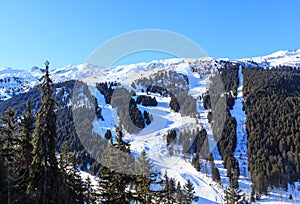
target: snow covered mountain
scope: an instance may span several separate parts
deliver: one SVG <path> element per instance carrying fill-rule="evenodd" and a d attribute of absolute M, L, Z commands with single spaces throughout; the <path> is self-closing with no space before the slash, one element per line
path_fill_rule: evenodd
<path fill-rule="evenodd" d="M 271 67 L 275 67 L 280 65 L 283 66 L 299 67 L 300 65 L 300 49 L 296 50 L 284 50 L 273 53 L 269 55 L 257 57 L 241 59 L 241 61 L 248 62 L 253 62 L 258 63 L 259 66 L 266 67 L 266 68 Z"/>
<path fill-rule="evenodd" d="M 74 79 L 87 79 L 91 83 L 103 80 L 110 81 L 114 81 L 112 80 L 127 82 L 131 80 L 127 76 L 132 77 L 133 73 L 140 73 L 151 70 L 154 72 L 160 69 L 164 69 L 168 67 L 180 66 L 197 61 L 208 68 L 211 65 L 217 67 L 221 65 L 223 60 L 219 60 L 211 58 L 203 58 L 199 59 L 178 59 L 162 60 L 145 63 L 134 64 L 125 66 L 109 67 L 99 67 L 89 64 L 69 65 L 62 68 L 53 69 L 51 72 L 53 79 L 56 83 Z M 38 67 L 34 67 L 29 70 L 21 70 L 10 68 L 0 68 L 0 100 L 6 100 L 15 95 L 21 93 L 26 92 L 31 88 L 37 85 L 39 82 L 38 80 L 42 75 Z M 243 62 L 251 66 L 275 67 L 281 65 L 296 67 L 300 67 L 300 49 L 296 50 L 289 50 L 279 51 L 269 55 L 258 57 L 248 58 L 232 61 L 239 62 Z M 227 58 L 225 61 L 229 61 Z"/>
<path fill-rule="evenodd" d="M 293 51 L 280 51 L 267 56 L 245 59 L 229 61 L 210 58 L 192 59 L 176 59 L 162 60 L 136 64 L 113 67 L 100 67 L 89 64 L 72 65 L 62 68 L 54 69 L 50 72 L 53 81 L 56 83 L 64 82 L 70 80 L 80 80 L 87 83 L 91 94 L 96 98 L 98 105 L 101 109 L 104 120 L 100 120 L 96 118 L 93 122 L 94 131 L 103 136 L 107 129 L 111 129 L 119 123 L 120 119 L 115 109 L 109 104 L 107 104 L 104 96 L 96 87 L 96 83 L 105 82 L 119 82 L 129 91 L 135 91 L 135 99 L 139 96 L 146 96 L 146 88 L 141 79 L 145 78 L 153 80 L 159 75 L 175 72 L 179 74 L 178 77 L 188 81 L 188 94 L 196 100 L 197 110 L 199 115 L 200 121 L 196 121 L 195 117 L 184 116 L 169 109 L 169 105 L 171 100 L 170 96 L 164 97 L 158 94 L 153 93 L 149 95 L 155 98 L 158 104 L 156 107 L 137 105 L 139 110 L 149 112 L 153 117 L 151 125 L 150 123 L 138 133 L 132 133 L 126 132 L 125 139 L 130 142 L 132 151 L 134 155 L 139 155 L 142 150 L 146 150 L 158 170 L 162 172 L 167 170 L 169 176 L 184 184 L 189 178 L 195 186 L 196 194 L 200 198 L 198 203 L 224 203 L 224 188 L 228 187 L 228 178 L 219 152 L 216 147 L 216 143 L 207 116 L 208 111 L 204 109 L 203 102 L 199 99 L 207 92 L 210 82 L 210 77 L 217 69 L 221 68 L 227 63 L 244 63 L 250 66 L 258 66 L 269 67 L 283 65 L 296 67 L 300 67 L 300 49 Z M 170 155 L 166 142 L 165 136 L 170 129 L 182 130 L 189 129 L 195 129 L 198 128 L 205 128 L 208 134 L 208 141 L 210 149 L 213 153 L 214 161 L 220 173 L 222 186 L 213 181 L 208 169 L 206 173 L 197 171 L 191 164 L 191 162 L 183 154 L 179 146 L 175 155 Z M 10 68 L 4 68 L 0 69 L 0 101 L 6 101 L 18 94 L 25 93 L 35 86 L 39 84 L 39 79 L 43 74 L 36 66 L 29 70 L 17 70 Z M 246 168 L 247 162 L 247 148 L 246 135 L 244 131 L 244 126 L 246 122 L 245 113 L 242 109 L 243 94 L 242 96 L 243 76 L 240 68 L 239 75 L 240 82 L 234 108 L 231 113 L 237 120 L 237 146 L 235 156 L 240 164 L 241 172 Z M 239 178 L 240 189 L 249 197 L 251 193 L 251 180 L 247 179 L 249 172 L 245 169 L 243 175 Z M 262 199 L 261 202 L 268 203 L 272 203 L 279 202 L 279 192 L 275 190 L 270 196 Z M 159 79 L 157 80 L 167 88 L 169 80 Z M 288 196 L 291 192 L 288 192 L 283 195 L 285 202 L 289 203 Z M 173 82 L 174 86 L 181 88 L 179 82 Z M 75 103 L 71 97 L 69 104 Z M 300 202 L 299 198 L 296 202 Z"/>

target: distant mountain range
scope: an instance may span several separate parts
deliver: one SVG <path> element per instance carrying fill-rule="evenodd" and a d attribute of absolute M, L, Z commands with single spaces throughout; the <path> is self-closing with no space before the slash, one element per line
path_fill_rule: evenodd
<path fill-rule="evenodd" d="M 174 66 L 188 66 L 188 64 L 197 61 L 201 62 L 203 65 L 207 66 L 218 67 L 224 61 L 231 61 L 228 59 L 200 58 L 198 59 L 174 59 L 153 61 L 148 63 L 143 63 L 128 65 L 113 67 L 100 67 L 89 64 L 69 65 L 65 67 L 53 69 L 51 73 L 53 79 L 56 83 L 69 80 L 84 79 L 90 82 L 110 81 L 114 80 L 119 81 L 126 80 L 126 76 L 134 72 L 139 72 L 162 69 Z M 6 100 L 15 95 L 21 93 L 28 91 L 39 83 L 38 79 L 43 75 L 38 67 L 34 67 L 28 70 L 23 70 L 12 68 L 0 68 L 0 101 Z M 300 67 L 300 49 L 296 50 L 287 50 L 279 51 L 269 55 L 259 57 L 231 60 L 233 62 L 240 62 L 250 66 L 259 66 L 267 68 L 271 67 L 275 67 L 280 65 L 285 66 Z"/>

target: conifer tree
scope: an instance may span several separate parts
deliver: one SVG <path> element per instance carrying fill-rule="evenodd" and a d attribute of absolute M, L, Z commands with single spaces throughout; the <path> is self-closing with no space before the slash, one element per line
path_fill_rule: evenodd
<path fill-rule="evenodd" d="M 195 193 L 194 187 L 190 180 L 188 179 L 187 183 L 184 185 L 183 190 L 184 198 L 184 202 L 182 203 L 190 204 L 194 201 L 197 201 L 198 199 L 198 197 L 194 195 Z"/>
<path fill-rule="evenodd" d="M 60 168 L 62 176 L 62 180 L 61 184 L 63 188 L 60 188 L 64 191 L 60 193 L 66 201 L 66 202 L 71 203 L 84 203 L 84 184 L 81 178 L 76 159 L 76 153 L 74 152 L 72 153 L 68 152 L 68 146 L 67 142 L 64 142 L 61 147 L 61 151 L 59 163 Z"/>
<path fill-rule="evenodd" d="M 158 198 L 157 203 L 169 204 L 176 203 L 176 192 L 174 180 L 172 181 L 171 182 L 167 174 L 167 171 L 165 171 L 161 184 L 162 185 L 162 189 L 158 192 Z"/>
<path fill-rule="evenodd" d="M 241 194 L 241 190 L 234 188 L 233 187 L 231 184 L 228 189 L 227 187 L 225 191 L 225 196 L 224 198 L 226 203 L 229 204 L 246 204 L 248 203 L 245 198 L 245 195 L 243 194 Z"/>
<path fill-rule="evenodd" d="M 18 141 L 16 133 L 17 125 L 15 113 L 12 109 L 8 109 L 4 114 L 6 115 L 1 118 L 0 133 L 1 156 L 3 160 L 2 164 L 4 168 L 2 169 L 4 174 L 4 188 L 5 190 L 2 196 L 6 199 L 6 203 L 10 203 L 14 202 L 17 198 L 16 184 L 18 181 L 18 175 L 20 171 L 19 165 L 17 165 L 17 160 L 16 158 L 17 152 L 15 147 L 18 145 Z"/>
<path fill-rule="evenodd" d="M 153 164 L 150 159 L 149 159 L 145 150 L 144 149 L 139 157 L 138 156 L 137 163 L 137 170 L 140 172 L 135 177 L 134 185 L 136 194 L 136 199 L 138 203 L 145 204 L 152 203 L 153 199 L 153 193 L 151 189 L 151 184 L 153 184 L 156 182 L 156 178 L 157 174 L 153 171 Z"/>
<path fill-rule="evenodd" d="M 176 195 L 177 203 L 183 203 L 184 202 L 184 198 L 181 185 L 179 181 L 177 184 L 176 191 Z"/>
<path fill-rule="evenodd" d="M 27 110 L 22 113 L 22 117 L 20 119 L 20 128 L 19 132 L 20 132 L 19 146 L 17 146 L 17 149 L 19 153 L 18 155 L 20 171 L 18 175 L 19 180 L 16 187 L 17 187 L 18 193 L 20 195 L 18 199 L 20 202 L 25 201 L 27 200 L 26 189 L 29 182 L 29 168 L 32 161 L 32 152 L 33 148 L 32 143 L 32 135 L 34 130 L 35 118 L 32 112 L 30 98 L 27 102 Z"/>
<path fill-rule="evenodd" d="M 37 114 L 36 124 L 33 136 L 33 159 L 30 170 L 30 181 L 28 186 L 27 191 L 33 201 L 40 203 L 57 203 L 61 202 L 61 196 L 60 192 L 62 192 L 61 185 L 61 173 L 59 169 L 58 164 L 55 153 L 56 151 L 56 140 L 57 136 L 56 129 L 56 115 L 55 110 L 57 106 L 55 101 L 52 96 L 52 81 L 49 74 L 49 63 L 47 60 L 45 63 L 45 69 L 40 70 L 45 74 L 40 80 L 42 82 L 39 87 L 41 90 L 41 95 L 42 105 Z"/>
<path fill-rule="evenodd" d="M 99 185 L 100 197 L 107 203 L 128 203 L 134 198 L 131 192 L 128 188 L 133 180 L 133 176 L 135 164 L 134 157 L 130 153 L 130 143 L 123 141 L 123 133 L 121 127 L 116 127 L 117 136 L 116 139 L 117 143 L 115 144 L 111 138 L 111 145 L 108 146 L 105 155 L 100 163 L 102 163 L 99 173 Z"/>

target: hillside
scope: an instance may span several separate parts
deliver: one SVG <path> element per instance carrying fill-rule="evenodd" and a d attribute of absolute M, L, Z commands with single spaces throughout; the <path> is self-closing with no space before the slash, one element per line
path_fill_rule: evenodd
<path fill-rule="evenodd" d="M 138 158 L 144 149 L 154 163 L 154 169 L 162 174 L 167 171 L 169 176 L 184 185 L 189 179 L 195 187 L 195 195 L 199 197 L 198 203 L 225 203 L 226 196 L 234 191 L 237 195 L 244 196 L 247 201 L 254 196 L 251 189 L 255 189 L 256 202 L 271 203 L 279 202 L 294 203 L 300 202 L 299 178 L 295 176 L 291 179 L 266 183 L 264 187 L 254 176 L 266 170 L 252 165 L 258 160 L 257 151 L 261 152 L 267 149 L 274 150 L 271 155 L 278 158 L 282 157 L 286 162 L 292 161 L 296 164 L 290 166 L 296 176 L 299 172 L 299 127 L 292 120 L 299 121 L 298 107 L 299 87 L 292 85 L 297 82 L 300 51 L 281 51 L 267 56 L 240 60 L 219 60 L 210 58 L 192 59 L 173 59 L 113 67 L 99 67 L 88 64 L 74 65 L 49 71 L 54 84 L 54 97 L 59 105 L 57 123 L 58 136 L 57 151 L 61 150 L 61 144 L 65 141 L 69 142 L 71 150 L 81 151 L 79 162 L 82 170 L 95 174 L 99 160 L 92 155 L 98 155 L 100 150 L 89 139 L 95 136 L 104 139 L 99 142 L 106 142 L 106 135 L 109 130 L 113 137 L 117 135 L 116 126 L 122 125 L 124 133 L 124 140 L 130 144 L 131 154 Z M 31 97 L 35 113 L 40 106 L 39 92 L 35 87 L 43 73 L 35 67 L 27 71 L 8 68 L 0 69 L 0 112 L 2 113 L 10 106 L 20 114 L 25 109 L 26 100 Z M 273 147 L 253 143 L 253 141 L 267 140 L 261 135 L 274 134 L 283 126 L 279 126 L 270 132 L 257 128 L 261 124 L 266 128 L 269 124 L 268 116 L 272 118 L 277 117 L 270 114 L 256 121 L 257 115 L 268 113 L 268 104 L 258 104 L 264 97 L 271 98 L 279 103 L 283 100 L 284 114 L 279 107 L 276 112 L 282 122 L 288 120 L 281 115 L 289 113 L 289 107 L 293 107 L 293 118 L 284 127 L 287 131 L 275 136 Z M 275 73 L 273 80 L 267 81 L 268 77 L 257 77 L 268 75 L 267 70 L 275 66 L 282 81 L 278 81 L 275 69 L 269 72 Z M 274 171 L 277 176 L 292 175 L 291 170 Z M 285 138 L 289 138 L 288 147 L 281 147 Z M 284 93 L 287 101 L 276 95 L 276 91 L 278 95 Z M 265 94 L 261 94 L 267 87 L 271 87 Z M 288 132 L 291 123 L 293 128 L 292 132 Z M 262 131 L 259 138 L 256 131 Z M 270 170 L 274 163 L 270 162 Z"/>

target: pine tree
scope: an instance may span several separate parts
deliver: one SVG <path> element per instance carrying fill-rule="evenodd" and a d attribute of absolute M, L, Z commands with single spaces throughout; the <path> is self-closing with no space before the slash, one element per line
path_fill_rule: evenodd
<path fill-rule="evenodd" d="M 228 189 L 227 187 L 225 191 L 225 196 L 224 198 L 226 203 L 229 204 L 246 204 L 249 202 L 247 202 L 244 194 L 241 194 L 241 190 L 231 187 L 233 186 L 231 184 Z"/>
<path fill-rule="evenodd" d="M 76 154 L 75 152 L 71 153 L 68 152 L 68 146 L 67 142 L 64 142 L 61 147 L 61 151 L 59 163 L 60 168 L 62 176 L 62 180 L 61 184 L 64 188 L 60 188 L 65 192 L 61 192 L 61 194 L 68 203 L 84 203 L 84 184 L 81 178 L 76 159 Z"/>
<path fill-rule="evenodd" d="M 16 185 L 18 181 L 18 175 L 20 170 L 17 159 L 18 154 L 16 148 L 18 144 L 18 139 L 16 133 L 17 128 L 17 124 L 16 120 L 15 113 L 12 109 L 8 109 L 5 113 L 5 116 L 1 118 L 0 132 L 1 156 L 3 160 L 2 164 L 4 168 L 2 169 L 5 177 L 4 182 L 5 190 L 3 196 L 4 200 L 6 198 L 5 202 L 10 203 L 17 201 L 17 196 Z"/>
<path fill-rule="evenodd" d="M 97 196 L 99 196 L 96 192 L 95 193 L 93 188 L 94 186 L 92 184 L 91 177 L 90 179 L 89 175 L 84 183 L 85 197 L 85 203 L 90 204 L 90 203 L 94 203 L 97 199 Z"/>
<path fill-rule="evenodd" d="M 162 188 L 159 192 L 158 190 L 158 198 L 157 203 L 169 204 L 176 203 L 176 191 L 175 184 L 174 180 L 170 180 L 167 174 L 167 171 L 165 171 L 163 178 L 161 182 Z"/>
<path fill-rule="evenodd" d="M 61 203 L 61 197 L 60 192 L 62 192 L 61 185 L 61 173 L 59 169 L 58 164 L 55 153 L 56 151 L 56 140 L 57 136 L 56 129 L 56 115 L 55 110 L 57 106 L 55 101 L 52 96 L 52 81 L 49 74 L 49 63 L 47 60 L 45 63 L 45 69 L 40 70 L 44 72 L 44 76 L 40 80 L 42 82 L 39 87 L 41 89 L 41 93 L 42 105 L 37 114 L 36 124 L 33 136 L 33 160 L 31 164 L 30 171 L 30 181 L 27 190 L 28 195 L 30 195 L 31 199 L 39 203 Z"/>
<path fill-rule="evenodd" d="M 106 203 L 107 204 L 113 204 L 118 194 L 116 187 L 116 181 L 113 180 L 115 172 L 114 172 L 110 169 L 104 166 L 101 166 L 99 170 L 99 189 L 98 189 L 100 200 Z"/>
<path fill-rule="evenodd" d="M 71 163 L 70 169 L 68 172 L 69 182 L 67 187 L 70 189 L 70 193 L 72 197 L 72 203 L 84 203 L 84 193 L 85 189 L 84 188 L 84 184 L 81 178 L 80 173 L 77 167 L 78 167 L 76 159 L 76 154 L 74 151 L 70 156 L 70 165 Z M 90 194 L 91 196 L 91 193 Z"/>
<path fill-rule="evenodd" d="M 214 164 L 212 167 L 212 177 L 213 181 L 215 181 L 219 183 L 220 185 L 221 181 L 220 174 L 218 168 L 214 167 L 216 166 Z"/>
<path fill-rule="evenodd" d="M 20 119 L 20 131 L 19 129 L 20 135 L 20 140 L 19 145 L 16 149 L 20 152 L 18 157 L 19 161 L 20 171 L 18 175 L 19 180 L 16 187 L 17 187 L 18 193 L 20 195 L 18 200 L 21 202 L 27 200 L 26 189 L 29 182 L 29 168 L 32 161 L 32 152 L 33 148 L 32 143 L 32 135 L 34 130 L 35 118 L 32 112 L 30 98 L 27 102 L 27 110 L 23 113 L 21 118 Z"/>
<path fill-rule="evenodd" d="M 181 203 L 180 204 L 184 202 L 184 198 L 181 185 L 179 181 L 177 184 L 176 191 L 176 195 L 177 203 Z"/>
<path fill-rule="evenodd" d="M 132 182 L 134 177 L 131 175 L 134 175 L 135 159 L 130 153 L 130 143 L 123 141 L 123 133 L 121 127 L 116 127 L 117 136 L 116 141 L 117 141 L 116 145 L 111 138 L 111 145 L 108 146 L 105 154 L 101 161 L 102 166 L 100 167 L 99 176 L 99 185 L 100 197 L 108 203 L 129 203 L 133 198 L 132 192 L 128 188 Z"/>
<path fill-rule="evenodd" d="M 195 193 L 194 187 L 190 180 L 188 179 L 187 183 L 186 183 L 183 188 L 184 202 L 182 203 L 190 204 L 194 201 L 197 201 L 198 199 L 198 197 L 194 195 Z"/>
<path fill-rule="evenodd" d="M 138 203 L 145 204 L 152 203 L 153 199 L 153 193 L 151 189 L 151 185 L 155 183 L 157 174 L 151 169 L 153 169 L 153 165 L 150 159 L 149 159 L 145 150 L 143 150 L 141 154 L 138 158 L 136 166 L 137 164 L 138 175 L 135 176 L 134 186 L 135 194 L 135 199 Z"/>
<path fill-rule="evenodd" d="M 6 176 L 6 169 L 4 165 L 0 165 L 0 195 L 1 193 L 0 199 L 0 203 L 6 203 L 7 201 L 6 194 L 7 196 L 6 188 L 7 190 L 6 186 L 6 182 L 5 178 L 6 180 L 5 174 Z M 2 149 L 0 149 L 0 163 L 2 164 L 4 163 L 4 159 L 2 155 Z"/>

